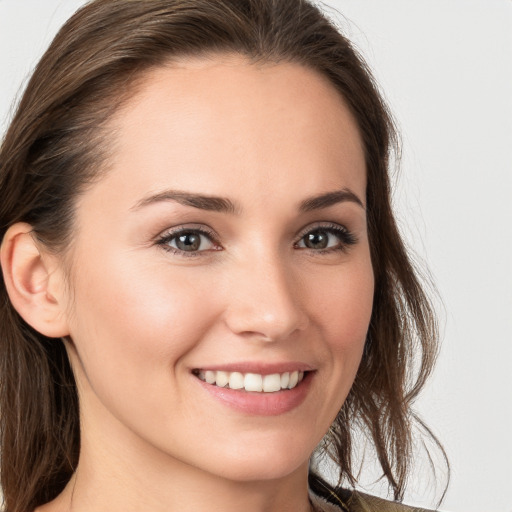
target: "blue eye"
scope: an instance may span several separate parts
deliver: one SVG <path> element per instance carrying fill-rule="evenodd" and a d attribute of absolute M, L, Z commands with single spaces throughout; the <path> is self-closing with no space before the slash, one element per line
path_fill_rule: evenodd
<path fill-rule="evenodd" d="M 345 250 L 347 246 L 354 245 L 357 241 L 354 235 L 345 228 L 337 225 L 332 225 L 328 226 L 321 226 L 309 231 L 303 235 L 295 247 L 318 251 Z"/>
<path fill-rule="evenodd" d="M 175 232 L 167 234 L 156 242 L 165 249 L 178 253 L 189 253 L 189 255 L 200 252 L 216 249 L 216 245 L 211 234 L 199 229 L 181 229 Z"/>

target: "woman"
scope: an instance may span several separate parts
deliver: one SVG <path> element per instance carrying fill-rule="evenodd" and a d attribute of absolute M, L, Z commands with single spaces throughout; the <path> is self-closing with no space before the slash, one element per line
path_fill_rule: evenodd
<path fill-rule="evenodd" d="M 401 500 L 410 469 L 412 413 L 410 407 L 432 369 L 437 340 L 434 316 L 404 249 L 392 215 L 387 166 L 396 141 L 391 119 L 363 62 L 317 8 L 302 0 L 131 1 L 95 0 L 74 15 L 61 30 L 36 69 L 5 138 L 0 155 L 2 295 L 2 481 L 7 511 L 192 510 L 401 510 L 406 508 L 348 490 L 358 483 L 353 454 L 360 432 L 368 434 L 397 503 Z M 333 489 L 317 474 L 312 453 L 333 457 L 346 488 Z"/>

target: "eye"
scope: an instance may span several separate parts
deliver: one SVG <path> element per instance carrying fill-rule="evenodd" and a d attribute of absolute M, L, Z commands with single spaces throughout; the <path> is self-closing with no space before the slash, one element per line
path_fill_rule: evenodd
<path fill-rule="evenodd" d="M 319 226 L 306 232 L 300 239 L 296 246 L 298 248 L 302 248 L 320 252 L 327 252 L 339 250 L 346 250 L 348 246 L 353 245 L 357 242 L 356 237 L 344 227 L 339 225 L 329 225 L 327 226 Z"/>
<path fill-rule="evenodd" d="M 214 243 L 213 234 L 201 229 L 182 228 L 166 234 L 157 241 L 157 244 L 161 246 L 166 250 L 180 254 L 194 255 L 192 254 L 212 250 L 218 250 L 219 246 Z"/>

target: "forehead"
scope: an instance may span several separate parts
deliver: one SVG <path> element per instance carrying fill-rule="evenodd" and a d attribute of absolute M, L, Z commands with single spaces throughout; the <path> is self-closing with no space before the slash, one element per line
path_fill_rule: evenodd
<path fill-rule="evenodd" d="M 306 195 L 349 186 L 364 197 L 366 183 L 364 154 L 356 123 L 340 94 L 328 80 L 317 72 L 295 63 L 252 63 L 239 55 L 217 57 L 185 59 L 154 70 L 147 76 L 136 94 L 118 114 L 112 123 L 116 139 L 109 180 L 118 178 L 121 189 L 129 182 L 132 189 L 155 192 L 171 187 L 180 190 L 191 190 L 214 195 L 231 195 L 250 185 L 253 197 L 287 193 L 291 182 Z"/>

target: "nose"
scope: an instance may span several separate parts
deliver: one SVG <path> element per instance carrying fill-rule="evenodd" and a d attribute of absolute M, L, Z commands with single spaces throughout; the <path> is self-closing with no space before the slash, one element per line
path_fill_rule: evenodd
<path fill-rule="evenodd" d="M 309 323 L 308 316 L 303 306 L 303 296 L 304 290 L 300 291 L 300 282 L 294 274 L 293 269 L 280 259 L 278 254 L 270 257 L 247 260 L 238 266 L 237 270 L 231 275 L 229 290 L 229 304 L 225 312 L 226 322 L 231 331 L 239 335 L 265 341 L 277 341 L 287 339 L 295 333 L 306 329 Z"/>

